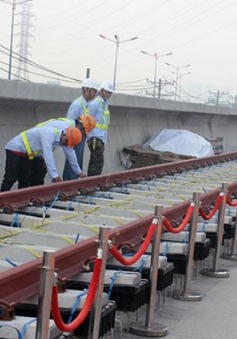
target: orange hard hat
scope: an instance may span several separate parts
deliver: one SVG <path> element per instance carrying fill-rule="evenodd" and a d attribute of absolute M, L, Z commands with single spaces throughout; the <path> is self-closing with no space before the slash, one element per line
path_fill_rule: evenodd
<path fill-rule="evenodd" d="M 80 119 L 83 125 L 83 126 L 85 129 L 86 134 L 90 132 L 90 131 L 96 127 L 96 121 L 93 116 L 86 114 L 85 114 L 81 116 Z"/>
<path fill-rule="evenodd" d="M 75 145 L 80 143 L 82 139 L 82 135 L 80 131 L 77 128 L 73 127 L 69 127 L 68 129 L 67 127 L 68 144 L 68 145 L 70 148 L 74 148 Z"/>

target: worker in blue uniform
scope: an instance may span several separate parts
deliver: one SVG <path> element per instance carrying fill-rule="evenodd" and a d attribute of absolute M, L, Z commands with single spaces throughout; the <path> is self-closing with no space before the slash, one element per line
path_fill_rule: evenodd
<path fill-rule="evenodd" d="M 82 135 L 82 140 L 85 135 L 96 126 L 95 120 L 92 116 L 88 115 L 84 115 L 77 119 L 60 118 L 56 119 L 51 119 L 47 121 L 38 124 L 34 127 L 52 127 L 64 130 L 69 127 L 75 127 L 79 129 Z M 47 171 L 43 157 L 35 157 L 32 161 L 32 169 L 31 182 L 31 186 L 43 185 L 45 176 Z M 80 177 L 81 178 L 86 177 L 86 173 L 85 175 L 78 164 L 76 154 L 74 150 L 64 145 L 63 150 L 67 161 L 70 167 L 70 169 L 76 178 Z M 71 165 L 71 160 L 73 162 Z M 67 155 L 70 154 L 70 157 Z"/>
<path fill-rule="evenodd" d="M 70 119 L 79 119 L 81 116 L 89 114 L 88 105 L 89 102 L 94 99 L 97 94 L 99 86 L 98 82 L 92 78 L 88 78 L 83 81 L 81 85 L 82 93 L 80 97 L 73 101 L 68 110 L 66 117 Z M 83 137 L 82 142 L 74 148 L 77 158 L 78 163 L 81 169 L 83 169 L 83 159 L 85 143 L 86 137 Z M 71 180 L 76 178 L 75 175 L 71 169 L 70 165 L 67 160 L 64 167 L 63 176 L 63 180 Z"/>
<path fill-rule="evenodd" d="M 1 192 L 5 191 L 9 191 L 15 182 L 18 181 L 18 188 L 23 188 L 31 186 L 31 161 L 36 157 L 43 156 L 47 169 L 47 170 L 52 182 L 58 182 L 62 181 L 57 171 L 55 164 L 53 153 L 54 148 L 60 146 L 68 146 L 72 148 L 82 140 L 81 132 L 77 128 L 73 127 L 66 128 L 65 130 L 49 127 L 36 127 L 23 132 L 18 135 L 9 141 L 5 147 L 6 153 L 6 161 L 5 172 L 1 188 Z M 70 153 L 67 153 L 76 172 L 78 164 L 73 162 L 73 161 L 70 157 Z"/>
<path fill-rule="evenodd" d="M 90 152 L 90 158 L 88 168 L 88 176 L 100 175 L 102 172 L 104 164 L 104 149 L 107 142 L 107 135 L 108 129 L 110 122 L 110 114 L 107 101 L 111 96 L 114 91 L 113 88 L 113 84 L 108 80 L 102 82 L 100 91 L 95 99 L 89 103 L 89 109 L 90 115 L 94 117 L 96 121 L 96 127 L 89 134 L 88 132 L 87 141 Z"/>

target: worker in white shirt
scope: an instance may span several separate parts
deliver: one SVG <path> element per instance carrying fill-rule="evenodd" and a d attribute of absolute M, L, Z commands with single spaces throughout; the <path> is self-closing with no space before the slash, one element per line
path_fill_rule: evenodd
<path fill-rule="evenodd" d="M 65 118 L 51 119 L 47 121 L 38 124 L 34 127 L 52 127 L 64 130 L 69 127 L 75 127 L 79 129 L 82 135 L 82 138 L 86 136 L 86 134 L 93 129 L 96 125 L 96 121 L 92 116 L 88 115 L 84 115 L 77 119 L 69 119 Z M 42 157 L 35 157 L 32 162 L 31 186 L 44 185 L 44 178 L 46 174 L 46 168 L 44 160 Z M 66 160 L 70 166 L 70 168 L 76 178 L 80 177 L 81 178 L 86 177 L 86 173 L 85 175 L 78 164 L 76 155 L 75 151 L 67 146 L 64 146 L 63 149 L 66 159 Z"/>
<path fill-rule="evenodd" d="M 4 178 L 1 187 L 1 192 L 5 191 L 9 191 L 15 182 L 18 181 L 18 188 L 23 188 L 31 186 L 31 160 L 35 157 L 41 156 L 44 158 L 48 173 L 51 178 L 52 182 L 60 182 L 62 180 L 58 174 L 55 164 L 53 153 L 53 149 L 58 146 L 68 146 L 72 148 L 81 141 L 82 137 L 81 133 L 77 128 L 73 127 L 66 128 L 65 130 L 49 127 L 36 127 L 23 132 L 18 135 L 9 141 L 5 147 L 6 151 L 6 164 Z M 77 164 L 73 164 L 76 170 Z"/>
<path fill-rule="evenodd" d="M 82 82 L 81 87 L 82 93 L 80 97 L 73 101 L 68 110 L 66 117 L 70 119 L 79 119 L 81 116 L 89 114 L 88 105 L 89 102 L 94 99 L 97 94 L 99 86 L 98 82 L 92 78 L 87 78 Z M 81 169 L 83 169 L 83 159 L 85 143 L 86 137 L 83 137 L 82 142 L 74 148 L 77 158 L 78 163 Z M 73 173 L 71 169 L 70 164 L 66 161 L 63 173 L 63 180 L 70 180 L 75 179 L 75 173 Z"/>
<path fill-rule="evenodd" d="M 110 122 L 110 114 L 107 101 L 111 96 L 114 91 L 112 82 L 106 80 L 102 82 L 100 91 L 95 99 L 89 103 L 89 109 L 90 115 L 94 117 L 96 121 L 96 127 L 88 134 L 87 139 L 88 145 L 90 152 L 90 158 L 88 168 L 88 176 L 101 175 L 104 164 L 104 149 L 107 142 L 107 135 L 108 129 Z"/>

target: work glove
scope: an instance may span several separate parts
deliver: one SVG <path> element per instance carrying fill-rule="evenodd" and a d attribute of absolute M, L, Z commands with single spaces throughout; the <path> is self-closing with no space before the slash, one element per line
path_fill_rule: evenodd
<path fill-rule="evenodd" d="M 80 178 L 84 178 L 88 176 L 82 172 L 77 176 Z"/>
<path fill-rule="evenodd" d="M 59 177 L 55 177 L 57 178 L 53 178 L 52 181 L 53 183 L 62 182 L 62 179 Z"/>

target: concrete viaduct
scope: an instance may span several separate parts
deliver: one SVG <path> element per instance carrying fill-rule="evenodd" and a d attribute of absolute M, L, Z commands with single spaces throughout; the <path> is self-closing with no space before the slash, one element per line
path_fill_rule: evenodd
<path fill-rule="evenodd" d="M 114 93 L 110 100 L 111 123 L 109 131 L 108 141 L 105 154 L 105 163 L 104 173 L 112 172 L 119 170 L 124 169 L 121 165 L 119 153 L 124 146 L 135 144 L 141 144 L 145 142 L 161 128 L 171 128 L 186 129 L 208 138 L 213 137 L 223 137 L 224 152 L 227 152 L 236 150 L 237 140 L 237 110 L 233 108 L 186 103 L 120 94 Z M 31 127 L 40 122 L 53 118 L 64 117 L 70 103 L 80 95 L 80 90 L 73 88 L 40 84 L 11 80 L 6 80 L 0 79 L 0 128 L 1 132 L 0 145 L 0 182 L 4 173 L 5 159 L 5 154 L 4 147 L 7 141 L 22 131 Z M 56 152 L 56 163 L 60 174 L 62 173 L 63 159 L 63 154 L 60 150 Z M 86 145 L 85 163 L 85 167 L 84 171 L 86 172 L 88 160 L 88 151 Z"/>

